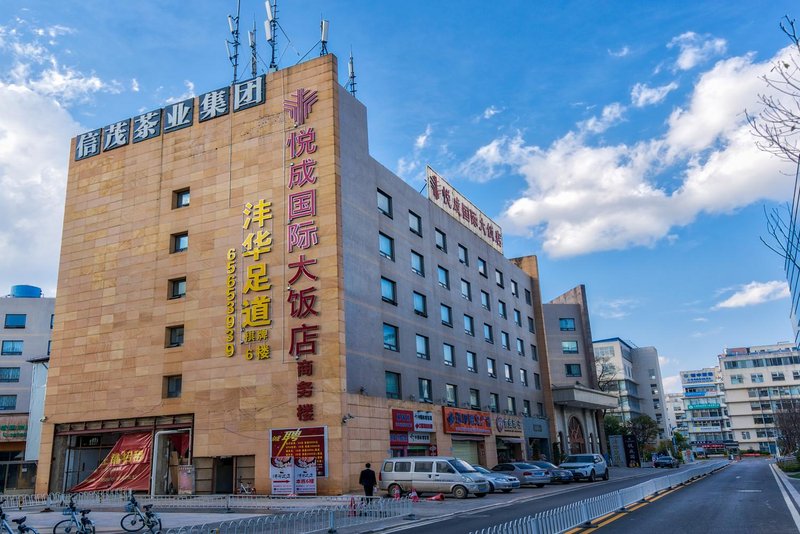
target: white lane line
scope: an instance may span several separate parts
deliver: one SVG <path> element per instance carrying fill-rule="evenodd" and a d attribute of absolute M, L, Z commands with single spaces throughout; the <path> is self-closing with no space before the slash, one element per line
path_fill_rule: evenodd
<path fill-rule="evenodd" d="M 773 475 L 792 517 L 799 532 L 800 530 L 800 514 L 798 514 L 796 507 L 790 498 L 782 482 L 777 473 L 777 468 L 774 464 L 770 465 Z M 791 490 L 796 491 L 792 486 Z"/>

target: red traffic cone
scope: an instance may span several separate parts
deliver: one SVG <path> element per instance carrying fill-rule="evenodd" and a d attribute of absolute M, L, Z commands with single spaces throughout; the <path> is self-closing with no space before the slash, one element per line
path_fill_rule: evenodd
<path fill-rule="evenodd" d="M 433 496 L 426 499 L 426 500 L 431 501 L 444 501 L 444 495 L 441 493 L 438 494 Z"/>
<path fill-rule="evenodd" d="M 413 487 L 409 495 L 410 499 L 413 502 L 411 503 L 415 503 L 419 502 L 419 498 L 417 493 L 415 489 Z"/>
<path fill-rule="evenodd" d="M 351 516 L 355 516 L 356 514 L 356 504 L 354 498 L 355 497 L 351 497 L 348 515 Z"/>
<path fill-rule="evenodd" d="M 400 500 L 401 496 L 401 492 L 399 488 L 400 487 L 395 486 L 393 492 L 393 498 L 396 500 Z"/>

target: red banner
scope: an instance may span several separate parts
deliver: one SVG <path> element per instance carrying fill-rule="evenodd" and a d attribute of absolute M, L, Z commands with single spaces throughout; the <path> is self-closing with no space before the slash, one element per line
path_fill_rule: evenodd
<path fill-rule="evenodd" d="M 123 434 L 108 455 L 92 474 L 83 481 L 69 490 L 71 492 L 95 491 L 124 489 L 131 490 L 150 490 L 150 482 L 152 447 L 152 433 Z"/>
<path fill-rule="evenodd" d="M 303 458 L 312 457 L 316 459 L 317 477 L 327 477 L 327 427 L 308 427 L 306 428 L 282 429 L 270 429 L 271 458 L 283 456 L 291 456 Z"/>

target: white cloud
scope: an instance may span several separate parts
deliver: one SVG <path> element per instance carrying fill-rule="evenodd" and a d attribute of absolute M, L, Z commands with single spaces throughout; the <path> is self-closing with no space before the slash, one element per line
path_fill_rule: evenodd
<path fill-rule="evenodd" d="M 678 88 L 678 84 L 674 82 L 669 83 L 669 84 L 657 87 L 649 87 L 645 84 L 639 83 L 635 84 L 631 93 L 631 101 L 635 107 L 642 107 L 658 103 L 664 100 L 670 92 Z"/>
<path fill-rule="evenodd" d="M 697 317 L 692 320 L 695 322 L 708 322 L 708 319 L 704 317 Z"/>
<path fill-rule="evenodd" d="M 659 355 L 658 358 L 659 364 L 660 366 L 664 366 L 672 362 L 671 361 L 669 358 Z"/>
<path fill-rule="evenodd" d="M 615 51 L 610 49 L 608 49 L 608 54 L 613 57 L 624 57 L 630 54 L 630 49 L 628 46 L 624 46 L 620 49 Z"/>
<path fill-rule="evenodd" d="M 753 282 L 740 286 L 736 292 L 731 296 L 715 305 L 713 309 L 730 308 L 736 308 L 756 305 L 771 301 L 789 298 L 790 294 L 787 282 L 780 280 L 765 282 Z"/>
<path fill-rule="evenodd" d="M 432 128 L 430 124 L 427 124 L 424 132 L 417 137 L 415 141 L 415 145 L 414 145 L 416 149 L 421 149 L 425 148 L 432 132 Z"/>
<path fill-rule="evenodd" d="M 134 77 L 131 81 L 131 91 L 135 92 L 139 92 L 140 89 L 138 80 L 135 78 Z"/>
<path fill-rule="evenodd" d="M 664 393 L 682 393 L 682 386 L 681 382 L 680 375 L 672 375 L 670 376 L 662 377 L 662 382 L 664 390 Z"/>
<path fill-rule="evenodd" d="M 694 32 L 687 32 L 672 39 L 667 46 L 669 48 L 677 47 L 680 51 L 675 63 L 675 68 L 679 70 L 689 70 L 715 56 L 724 54 L 727 48 L 727 42 L 721 38 L 715 38 L 709 35 L 699 35 Z"/>
<path fill-rule="evenodd" d="M 608 319 L 620 319 L 630 315 L 631 311 L 637 307 L 639 303 L 634 299 L 626 299 L 623 298 L 604 301 L 603 300 L 599 301 L 593 305 L 594 312 L 597 316 Z"/>
<path fill-rule="evenodd" d="M 602 115 L 577 124 L 575 128 L 546 147 L 527 145 L 521 134 L 500 136 L 481 147 L 461 166 L 462 175 L 469 179 L 484 182 L 512 173 L 522 175 L 528 185 L 519 197 L 508 202 L 499 219 L 507 234 L 541 237 L 544 252 L 553 257 L 564 257 L 604 250 L 615 250 L 638 246 L 652 246 L 661 240 L 676 240 L 673 228 L 688 225 L 701 213 L 725 214 L 762 199 L 785 199 L 792 185 L 781 172 L 785 165 L 756 147 L 743 113 L 744 108 L 753 107 L 759 93 L 767 90 L 757 76 L 768 71 L 774 59 L 754 64 L 751 54 L 722 60 L 698 77 L 685 105 L 671 113 L 662 135 L 632 143 L 605 144 L 591 135 L 602 132 L 619 121 L 629 110 L 617 102 L 604 107 Z"/>
<path fill-rule="evenodd" d="M 174 96 L 168 97 L 165 101 L 166 104 L 170 104 L 182 101 L 195 96 L 195 86 L 193 82 L 189 80 L 184 80 L 184 85 L 186 90 L 178 96 Z"/>
<path fill-rule="evenodd" d="M 489 119 L 495 115 L 496 115 L 502 112 L 502 110 L 493 105 L 485 109 L 482 115 L 483 119 Z"/>

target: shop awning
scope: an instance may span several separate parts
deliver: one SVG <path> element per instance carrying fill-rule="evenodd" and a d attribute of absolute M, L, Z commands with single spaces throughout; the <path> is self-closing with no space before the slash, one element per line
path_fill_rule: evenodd
<path fill-rule="evenodd" d="M 525 443 L 525 439 L 524 438 L 512 437 L 508 437 L 498 436 L 500 437 L 498 438 L 507 443 Z"/>
<path fill-rule="evenodd" d="M 482 442 L 486 439 L 484 437 L 478 436 L 456 435 L 452 435 L 452 441 L 477 441 Z"/>

